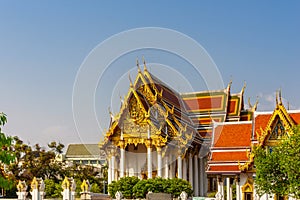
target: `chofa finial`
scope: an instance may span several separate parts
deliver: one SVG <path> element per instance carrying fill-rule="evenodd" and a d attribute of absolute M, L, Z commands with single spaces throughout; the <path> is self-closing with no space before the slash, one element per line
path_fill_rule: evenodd
<path fill-rule="evenodd" d="M 144 66 L 144 71 L 147 71 L 146 62 L 144 56 L 142 58 Z"/>
<path fill-rule="evenodd" d="M 139 61 L 137 57 L 136 62 L 136 63 L 138 70 L 138 72 L 142 72 L 141 71 L 139 64 Z"/>
<path fill-rule="evenodd" d="M 131 78 L 130 73 L 128 75 L 130 83 L 130 87 L 133 87 L 133 83 Z"/>
<path fill-rule="evenodd" d="M 282 91 L 280 87 L 279 92 L 279 104 L 282 104 Z"/>
<path fill-rule="evenodd" d="M 244 79 L 244 84 L 242 89 L 241 92 L 243 94 L 245 90 L 246 86 L 246 81 Z"/>

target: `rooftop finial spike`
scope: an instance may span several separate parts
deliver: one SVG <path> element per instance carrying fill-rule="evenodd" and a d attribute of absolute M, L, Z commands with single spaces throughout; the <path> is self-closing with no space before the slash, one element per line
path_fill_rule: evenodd
<path fill-rule="evenodd" d="M 144 56 L 142 58 L 144 66 L 144 71 L 147 71 L 146 62 Z"/>
<path fill-rule="evenodd" d="M 116 120 L 115 119 L 110 107 L 108 107 L 108 110 L 112 121 Z"/>
<path fill-rule="evenodd" d="M 259 103 L 259 96 L 257 96 L 256 99 L 256 101 L 253 107 L 252 108 L 253 111 L 256 111 L 258 103 Z"/>
<path fill-rule="evenodd" d="M 250 97 L 248 97 L 248 103 L 249 109 L 252 109 L 253 106 L 251 104 Z"/>
<path fill-rule="evenodd" d="M 230 82 L 228 84 L 227 89 L 229 92 L 232 84 L 232 77 L 231 75 Z"/>
<path fill-rule="evenodd" d="M 128 75 L 130 83 L 130 87 L 133 87 L 132 78 L 131 80 L 130 72 Z"/>
<path fill-rule="evenodd" d="M 242 89 L 241 92 L 243 94 L 245 90 L 246 86 L 246 81 L 244 79 L 244 84 Z"/>
<path fill-rule="evenodd" d="M 282 104 L 282 98 L 281 91 L 281 87 L 279 90 L 279 104 Z"/>
<path fill-rule="evenodd" d="M 136 63 L 138 70 L 138 72 L 142 72 L 141 71 L 138 58 L 136 59 Z"/>
<path fill-rule="evenodd" d="M 275 98 L 276 102 L 276 106 L 278 106 L 278 91 L 276 89 L 276 100 Z"/>

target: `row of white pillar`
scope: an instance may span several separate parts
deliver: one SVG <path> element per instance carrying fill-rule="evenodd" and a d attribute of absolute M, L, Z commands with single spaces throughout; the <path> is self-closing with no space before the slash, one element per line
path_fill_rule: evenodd
<path fill-rule="evenodd" d="M 232 200 L 233 195 L 232 192 L 232 185 L 230 179 L 230 177 L 227 177 L 226 180 L 227 194 L 226 199 L 228 200 Z M 221 200 L 224 200 L 225 199 L 224 194 L 224 189 L 223 178 L 218 178 L 218 193 L 221 195 L 219 195 Z M 239 179 L 237 178 L 235 179 L 236 189 L 236 199 L 240 199 L 240 190 Z"/>
<path fill-rule="evenodd" d="M 204 164 L 203 159 L 200 159 L 200 167 L 199 164 L 199 159 L 198 155 L 194 155 L 190 154 L 187 159 L 182 159 L 182 155 L 178 154 L 177 159 L 177 177 L 183 179 L 188 180 L 191 184 L 194 190 L 195 196 L 204 196 L 205 191 L 204 190 Z M 163 168 L 164 170 L 164 178 L 169 178 L 173 176 L 169 173 L 169 157 L 166 155 L 164 158 L 164 167 L 163 165 L 163 161 L 161 149 L 160 147 L 157 147 L 157 176 L 162 178 L 163 174 Z M 111 153 L 108 162 L 109 169 L 108 170 L 108 184 L 117 179 L 116 174 L 114 169 L 116 169 L 115 162 L 116 159 L 115 154 Z M 152 148 L 147 145 L 147 170 L 148 178 L 152 178 Z M 120 147 L 120 178 L 125 177 L 125 149 Z M 171 170 L 170 171 L 174 171 L 172 163 L 170 166 Z M 186 175 L 189 174 L 189 177 Z"/>

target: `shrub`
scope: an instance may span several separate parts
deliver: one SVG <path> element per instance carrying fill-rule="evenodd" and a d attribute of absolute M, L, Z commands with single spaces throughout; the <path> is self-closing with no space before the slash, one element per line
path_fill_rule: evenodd
<path fill-rule="evenodd" d="M 193 191 L 191 186 L 189 182 L 185 180 L 181 179 L 173 178 L 175 179 L 164 179 L 159 177 L 157 178 L 144 180 L 140 180 L 136 177 L 124 177 L 126 178 L 122 178 L 118 181 L 114 181 L 108 186 L 111 197 L 115 197 L 116 192 L 118 191 L 122 192 L 123 196 L 126 198 L 146 198 L 147 193 L 151 191 L 151 192 L 156 193 L 167 193 L 171 194 L 175 197 L 177 197 L 182 193 L 180 192 L 185 191 L 190 197 L 193 193 Z"/>
<path fill-rule="evenodd" d="M 128 198 L 133 198 L 133 191 L 132 193 L 133 188 L 139 181 L 140 180 L 136 177 L 123 177 L 118 181 L 114 181 L 110 184 L 108 185 L 108 189 L 110 196 L 114 198 L 117 191 L 118 191 L 122 192 L 123 196 L 123 197 Z"/>

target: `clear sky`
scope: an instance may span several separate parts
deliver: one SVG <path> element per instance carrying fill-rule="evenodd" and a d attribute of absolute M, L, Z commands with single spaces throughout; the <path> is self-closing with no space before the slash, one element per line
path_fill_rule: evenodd
<path fill-rule="evenodd" d="M 232 79 L 232 92 L 239 92 L 246 80 L 247 86 L 245 93 L 246 98 L 251 97 L 253 102 L 258 95 L 260 100 L 259 110 L 270 110 L 274 108 L 274 92 L 281 87 L 284 99 L 290 103 L 291 109 L 300 109 L 299 77 L 300 67 L 300 1 L 162 1 L 69 1 L 21 1 L 1 0 L 0 5 L 0 110 L 8 115 L 8 123 L 3 130 L 10 135 L 17 135 L 26 142 L 45 144 L 53 140 L 59 141 L 65 144 L 85 142 L 93 143 L 99 142 L 101 135 L 101 129 L 93 130 L 87 130 L 86 134 L 77 132 L 74 123 L 72 109 L 72 97 L 73 87 L 78 70 L 86 57 L 97 45 L 114 34 L 134 28 L 149 27 L 159 27 L 171 29 L 181 32 L 192 38 L 204 47 L 216 64 L 226 85 Z M 125 74 L 118 74 L 128 81 L 128 75 L 127 71 L 135 65 L 135 58 L 144 56 L 148 62 L 165 64 L 163 58 L 170 59 L 165 53 L 141 51 L 136 51 L 124 56 L 115 62 L 112 74 L 116 74 L 126 67 Z M 101 103 L 101 98 L 111 92 L 103 90 L 96 93 L 96 115 L 102 128 L 107 128 L 109 115 L 107 109 L 111 104 Z M 127 81 L 125 89 L 118 89 L 114 88 L 115 96 L 124 96 L 129 83 Z M 160 69 L 158 65 L 152 67 L 153 72 Z M 112 106 L 113 112 L 117 114 L 118 108 Z M 120 78 L 110 76 L 116 82 Z M 175 89 L 181 90 L 179 85 L 174 85 Z M 192 72 L 190 76 L 184 78 L 193 79 Z M 108 86 L 111 82 L 101 83 Z M 120 101 L 115 97 L 113 101 Z M 166 64 L 172 65 L 172 61 Z"/>

